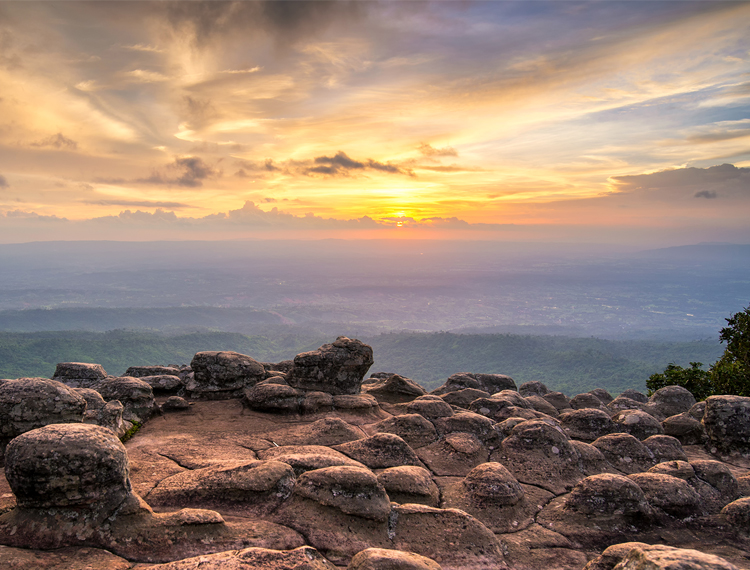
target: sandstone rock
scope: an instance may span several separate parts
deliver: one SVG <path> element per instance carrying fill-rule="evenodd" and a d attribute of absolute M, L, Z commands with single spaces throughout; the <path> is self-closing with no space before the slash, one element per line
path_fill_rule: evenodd
<path fill-rule="evenodd" d="M 676 438 L 684 445 L 693 445 L 702 444 L 706 442 L 708 438 L 702 423 L 689 413 L 683 413 L 671 416 L 663 420 L 662 424 L 665 434 Z"/>
<path fill-rule="evenodd" d="M 3 382 L 0 386 L 0 458 L 9 441 L 26 432 L 49 424 L 68 423 L 82 423 L 86 407 L 86 399 L 73 389 L 57 381 L 40 378 L 22 378 Z"/>
<path fill-rule="evenodd" d="M 717 556 L 703 553 L 696 550 L 675 548 L 661 545 L 652 545 L 645 548 L 634 548 L 615 566 L 615 570 L 738 570 L 736 566 Z"/>
<path fill-rule="evenodd" d="M 392 547 L 430 557 L 446 568 L 491 568 L 495 570 L 508 570 L 499 541 L 491 531 L 479 521 L 462 511 L 455 509 L 438 509 L 420 505 L 395 505 L 392 512 L 390 532 Z"/>
<path fill-rule="evenodd" d="M 706 399 L 705 413 L 702 420 L 711 448 L 721 453 L 750 453 L 750 398 L 738 396 L 724 395 L 720 396 L 711 396 Z"/>
<path fill-rule="evenodd" d="M 432 478 L 431 473 L 422 467 L 412 466 L 396 466 L 384 470 L 376 476 L 379 482 L 385 489 L 391 501 L 402 504 L 410 503 L 421 504 L 438 507 L 440 499 L 440 493 Z"/>
<path fill-rule="evenodd" d="M 463 408 L 468 409 L 473 401 L 479 398 L 489 398 L 490 394 L 487 392 L 482 390 L 471 388 L 465 388 L 458 390 L 449 392 L 441 395 L 442 399 L 452 406 L 457 406 Z"/>
<path fill-rule="evenodd" d="M 648 403 L 648 397 L 642 393 L 633 389 L 627 389 L 620 394 L 620 396 L 626 397 L 641 403 Z"/>
<path fill-rule="evenodd" d="M 331 344 L 325 344 L 316 350 L 299 354 L 294 358 L 294 365 L 287 375 L 287 381 L 290 386 L 300 389 L 325 392 L 334 395 L 359 394 L 364 375 L 373 363 L 373 355 L 371 347 L 355 339 L 351 339 L 341 336 Z"/>
<path fill-rule="evenodd" d="M 127 369 L 124 376 L 137 378 L 141 378 L 153 376 L 159 376 L 166 375 L 179 377 L 182 372 L 179 368 L 172 366 L 163 366 L 158 365 L 154 366 L 134 366 Z"/>
<path fill-rule="evenodd" d="M 522 483 L 539 486 L 555 494 L 564 493 L 585 477 L 578 467 L 579 456 L 562 430 L 541 420 L 531 420 L 516 425 L 509 436 L 502 442 L 501 448 L 491 454 L 491 460 L 500 462 Z"/>
<path fill-rule="evenodd" d="M 413 413 L 391 417 L 375 424 L 374 428 L 377 432 L 384 433 L 392 433 L 399 436 L 406 441 L 408 445 L 414 449 L 426 446 L 436 441 L 438 437 L 436 429 L 432 423 L 421 414 Z"/>
<path fill-rule="evenodd" d="M 572 409 L 570 403 L 570 399 L 566 395 L 561 392 L 550 392 L 542 397 L 551 404 L 561 413 L 562 411 Z"/>
<path fill-rule="evenodd" d="M 426 395 L 426 391 L 417 383 L 410 379 L 404 377 L 397 374 L 394 374 L 387 378 L 379 380 L 375 383 L 367 385 L 365 390 L 367 394 L 374 396 L 379 402 L 394 403 L 401 403 L 410 401 L 420 396 Z"/>
<path fill-rule="evenodd" d="M 696 477 L 695 472 L 692 466 L 687 461 L 679 460 L 673 460 L 675 461 L 662 462 L 649 469 L 648 473 L 655 473 L 664 474 L 679 478 L 689 482 Z"/>
<path fill-rule="evenodd" d="M 267 381 L 245 389 L 243 403 L 247 405 L 250 409 L 266 412 L 279 413 L 298 414 L 302 412 L 302 405 L 305 398 L 305 393 L 288 385 L 270 382 Z"/>
<path fill-rule="evenodd" d="M 521 385 L 518 389 L 519 394 L 525 397 L 533 396 L 531 395 L 542 397 L 550 392 L 546 385 L 541 382 L 537 381 L 529 381 Z"/>
<path fill-rule="evenodd" d="M 643 441 L 644 445 L 652 452 L 657 462 L 674 461 L 674 460 L 687 461 L 688 459 L 679 441 L 673 437 L 665 435 L 654 435 L 647 438 Z"/>
<path fill-rule="evenodd" d="M 449 377 L 443 386 L 433 391 L 432 394 L 439 395 L 466 388 L 472 388 L 482 390 L 492 395 L 503 390 L 517 390 L 516 385 L 513 379 L 507 375 L 499 374 L 469 373 L 456 373 Z"/>
<path fill-rule="evenodd" d="M 625 410 L 639 410 L 645 412 L 660 421 L 664 420 L 666 416 L 655 407 L 648 403 L 644 403 L 621 395 L 616 398 L 607 404 L 607 408 L 612 415 Z"/>
<path fill-rule="evenodd" d="M 196 353 L 191 362 L 190 366 L 193 372 L 193 378 L 189 380 L 186 386 L 187 393 L 190 398 L 205 399 L 223 399 L 241 397 L 245 388 L 250 387 L 265 378 L 265 370 L 261 363 L 248 356 L 230 351 L 205 351 Z"/>
<path fill-rule="evenodd" d="M 603 410 L 591 408 L 586 408 L 562 413 L 558 418 L 562 428 L 569 438 L 579 440 L 588 443 L 592 442 L 602 436 L 607 435 L 616 431 L 616 427 L 609 414 Z"/>
<path fill-rule="evenodd" d="M 448 417 L 437 418 L 433 423 L 439 435 L 443 435 L 451 433 L 462 432 L 473 434 L 476 437 L 491 450 L 499 446 L 502 437 L 495 428 L 495 423 L 483 416 L 472 412 L 460 412 Z"/>
<path fill-rule="evenodd" d="M 706 401 L 698 402 L 690 408 L 687 413 L 692 417 L 699 421 L 701 421 L 705 413 Z"/>
<path fill-rule="evenodd" d="M 151 566 L 155 570 L 335 570 L 336 567 L 332 564 L 316 550 L 309 546 L 302 546 L 291 550 L 283 551 L 260 548 L 250 548 L 237 551 L 229 551 L 189 558 L 169 563 Z"/>
<path fill-rule="evenodd" d="M 366 416 L 374 416 L 381 417 L 384 415 L 379 413 L 380 408 L 378 402 L 373 396 L 366 394 L 359 394 L 355 395 L 333 395 L 333 408 L 339 410 Z M 303 403 L 303 408 L 307 403 L 307 397 L 305 403 Z M 308 396 L 314 392 L 308 392 Z"/>
<path fill-rule="evenodd" d="M 607 547 L 601 555 L 587 564 L 584 570 L 611 570 L 624 558 L 629 554 L 631 550 L 638 548 L 649 549 L 651 545 L 640 542 L 626 542 Z"/>
<path fill-rule="evenodd" d="M 682 519 L 700 514 L 700 507 L 701 499 L 697 492 L 684 479 L 661 473 L 648 472 L 628 475 L 630 479 L 634 481 L 641 489 L 650 505 L 657 508 L 671 516 Z"/>
<path fill-rule="evenodd" d="M 750 526 L 750 497 L 742 497 L 726 505 L 721 512 L 729 523 L 746 531 Z"/>
<path fill-rule="evenodd" d="M 174 412 L 183 411 L 189 409 L 189 404 L 184 398 L 177 396 L 170 396 L 161 406 L 162 411 L 169 412 Z"/>
<path fill-rule="evenodd" d="M 604 473 L 618 473 L 616 469 L 609 463 L 601 452 L 591 444 L 575 440 L 569 440 L 579 457 L 578 462 L 578 468 L 585 476 L 589 476 Z"/>
<path fill-rule="evenodd" d="M 613 396 L 606 390 L 602 388 L 595 388 L 597 389 L 590 390 L 589 393 L 597 397 L 605 406 L 614 400 Z"/>
<path fill-rule="evenodd" d="M 524 398 L 530 407 L 536 411 L 541 412 L 552 417 L 558 417 L 559 413 L 557 409 L 550 403 L 542 397 L 537 395 L 531 395 Z"/>
<path fill-rule="evenodd" d="M 434 420 L 438 418 L 452 416 L 454 412 L 450 405 L 441 398 L 436 396 L 427 395 L 419 397 L 408 404 L 406 408 L 407 413 L 421 415 L 429 420 Z"/>
<path fill-rule="evenodd" d="M 63 383 L 69 386 L 77 388 L 95 388 L 98 383 L 106 378 L 107 374 L 101 365 L 97 364 L 70 362 L 58 363 L 52 379 Z"/>
<path fill-rule="evenodd" d="M 696 402 L 692 394 L 683 386 L 666 386 L 656 391 L 649 399 L 649 404 L 656 408 L 667 417 L 688 411 Z"/>
<path fill-rule="evenodd" d="M 149 376 L 142 376 L 138 378 L 151 386 L 154 393 L 161 394 L 165 394 L 174 393 L 183 388 L 183 383 L 180 377 L 176 375 L 153 375 Z"/>
<path fill-rule="evenodd" d="M 599 449 L 612 466 L 624 473 L 629 474 L 647 471 L 657 463 L 654 454 L 641 442 L 630 434 L 619 433 L 603 436 L 594 441 L 591 445 Z"/>
<path fill-rule="evenodd" d="M 295 472 L 289 464 L 270 459 L 269 461 L 239 461 L 232 465 L 221 465 L 192 470 L 174 475 L 162 481 L 147 497 L 150 504 L 163 507 L 185 507 L 206 508 L 245 514 L 263 515 L 273 510 L 284 500 L 290 496 L 295 483 Z"/>
<path fill-rule="evenodd" d="M 612 419 L 618 431 L 632 435 L 641 441 L 655 435 L 660 435 L 664 433 L 661 423 L 655 418 L 649 414 L 640 410 L 623 410 L 614 415 Z"/>
<path fill-rule="evenodd" d="M 123 437 L 128 428 L 123 419 L 124 407 L 119 400 L 114 400 L 106 403 L 104 407 L 99 410 L 97 415 L 96 422 L 91 422 L 110 430 L 119 438 Z M 127 425 L 132 425 L 129 421 Z"/>
<path fill-rule="evenodd" d="M 579 394 L 573 397 L 570 402 L 570 406 L 575 410 L 591 408 L 606 411 L 607 409 L 605 405 L 596 395 L 589 393 L 582 393 L 584 394 Z"/>
<path fill-rule="evenodd" d="M 450 433 L 432 444 L 415 450 L 421 460 L 436 476 L 464 476 L 477 465 L 487 462 L 489 458 L 489 451 L 475 435 L 463 432 Z"/>
<path fill-rule="evenodd" d="M 337 403 L 339 407 L 343 407 L 341 398 L 358 398 L 358 396 L 333 396 L 325 392 L 313 391 L 305 392 L 301 407 L 303 414 L 313 414 L 332 411 Z M 365 407 L 372 407 L 372 402 L 367 402 Z M 348 406 L 354 408 L 357 406 Z"/>
<path fill-rule="evenodd" d="M 93 389 L 89 388 L 74 388 L 74 391 L 86 400 L 86 412 L 96 412 L 105 406 L 106 404 L 100 393 Z"/>
<path fill-rule="evenodd" d="M 432 559 L 414 553 L 395 550 L 376 548 L 370 548 L 360 552 L 353 557 L 347 569 L 348 570 L 441 570 L 441 566 Z"/>
<path fill-rule="evenodd" d="M 694 470 L 697 477 L 702 480 L 708 483 L 720 493 L 720 500 L 724 505 L 736 499 L 739 495 L 739 485 L 731 470 L 722 462 L 710 460 L 693 460 L 690 463 Z"/>
<path fill-rule="evenodd" d="M 328 447 L 322 446 L 306 445 L 308 446 L 289 446 L 275 447 L 257 452 L 260 458 L 266 460 L 274 460 L 283 462 L 291 466 L 297 476 L 305 472 L 331 467 L 344 466 L 363 469 L 366 467 L 361 463 L 348 457 L 342 453 Z"/>
<path fill-rule="evenodd" d="M 93 548 L 77 548 L 71 547 L 63 548 L 52 551 L 47 551 L 16 548 L 5 546 L 0 546 L 0 567 L 4 570 L 70 570 L 93 569 L 120 570 L 129 570 L 133 567 L 132 563 L 103 549 Z"/>
<path fill-rule="evenodd" d="M 422 466 L 422 463 L 409 445 L 399 436 L 386 433 L 380 433 L 373 436 L 335 446 L 334 449 L 363 464 L 372 469 L 377 469 L 393 467 L 404 465 Z"/>
<path fill-rule="evenodd" d="M 360 429 L 337 417 L 326 417 L 298 427 L 277 441 L 280 445 L 283 441 L 285 445 L 310 445 L 331 446 L 357 440 L 366 437 Z"/>
<path fill-rule="evenodd" d="M 156 404 L 151 386 L 139 379 L 124 377 L 110 378 L 99 383 L 96 389 L 106 401 L 119 400 L 123 406 L 123 419 L 141 424 L 147 421 L 158 408 Z"/>

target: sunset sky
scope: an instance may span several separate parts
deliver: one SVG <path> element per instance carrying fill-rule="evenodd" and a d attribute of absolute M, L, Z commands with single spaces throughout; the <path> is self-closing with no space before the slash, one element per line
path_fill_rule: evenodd
<path fill-rule="evenodd" d="M 229 239 L 249 237 L 404 237 L 625 242 L 665 245 L 711 241 L 750 242 L 750 2 L 521 1 L 507 2 L 348 2 L 66 2 L 0 2 L 0 242 L 66 239 Z"/>

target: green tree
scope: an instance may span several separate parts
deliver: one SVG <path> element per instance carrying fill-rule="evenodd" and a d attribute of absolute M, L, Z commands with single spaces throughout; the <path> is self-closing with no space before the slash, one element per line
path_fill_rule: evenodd
<path fill-rule="evenodd" d="M 719 360 L 712 365 L 708 371 L 701 369 L 702 363 L 691 362 L 691 368 L 683 368 L 670 363 L 663 373 L 653 374 L 646 383 L 650 394 L 662 387 L 670 385 L 680 385 L 689 390 L 697 400 L 703 400 L 709 396 L 725 394 L 750 396 L 750 305 L 743 310 L 726 319 L 728 326 L 721 329 L 719 338 L 721 342 L 727 344 L 725 351 Z"/>

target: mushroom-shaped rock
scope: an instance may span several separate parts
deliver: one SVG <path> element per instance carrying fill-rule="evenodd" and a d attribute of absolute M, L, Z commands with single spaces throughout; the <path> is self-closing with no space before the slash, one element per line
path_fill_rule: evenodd
<path fill-rule="evenodd" d="M 649 528 L 653 521 L 653 512 L 643 492 L 637 484 L 624 476 L 612 474 L 600 474 L 588 477 L 579 482 L 568 495 L 556 498 L 547 505 L 537 517 L 537 521 L 542 525 L 567 537 L 573 541 L 588 548 L 609 544 L 619 539 L 624 539 Z"/>
<path fill-rule="evenodd" d="M 291 466 L 286 463 L 271 460 L 261 461 L 237 462 L 233 465 L 218 465 L 182 472 L 162 480 L 147 496 L 149 503 L 156 506 L 171 507 L 182 507 L 187 506 L 237 512 L 244 514 L 261 514 L 274 509 L 282 501 L 290 496 L 295 482 L 295 475 Z"/>
<path fill-rule="evenodd" d="M 681 461 L 687 461 L 687 456 L 679 440 L 673 437 L 665 435 L 654 435 L 647 438 L 643 441 L 644 445 L 653 453 L 656 461 L 661 462 L 678 460 Z"/>
<path fill-rule="evenodd" d="M 265 370 L 262 364 L 249 356 L 230 351 L 203 351 L 195 354 L 190 365 L 194 376 L 187 382 L 186 389 L 189 397 L 200 399 L 224 399 L 240 397 L 246 387 L 252 386 L 265 378 Z"/>
<path fill-rule="evenodd" d="M 309 546 L 303 546 L 290 550 L 275 550 L 263 548 L 250 548 L 237 551 L 229 551 L 189 558 L 169 563 L 151 566 L 155 570 L 336 570 L 335 566 L 316 550 Z"/>
<path fill-rule="evenodd" d="M 162 374 L 163 375 L 142 376 L 138 378 L 151 386 L 155 394 L 169 394 L 174 393 L 183 388 L 183 381 L 179 376 Z"/>
<path fill-rule="evenodd" d="M 506 389 L 513 390 L 517 389 L 515 382 L 510 376 L 499 374 L 469 373 L 464 372 L 451 375 L 446 381 L 444 385 L 431 392 L 436 395 L 440 395 L 465 388 L 472 388 L 482 390 L 490 394 L 494 394 Z"/>
<path fill-rule="evenodd" d="M 665 434 L 676 438 L 684 445 L 695 445 L 704 443 L 707 439 L 707 435 L 702 423 L 688 412 L 683 413 L 671 416 L 662 421 L 662 424 Z"/>
<path fill-rule="evenodd" d="M 750 398 L 741 396 L 723 395 L 707 397 L 705 412 L 702 421 L 706 431 L 712 451 L 717 451 L 721 453 L 746 453 L 750 451 Z"/>
<path fill-rule="evenodd" d="M 58 363 L 52 378 L 69 386 L 79 388 L 95 388 L 98 383 L 106 378 L 107 374 L 101 365 L 89 363 L 69 362 Z"/>
<path fill-rule="evenodd" d="M 600 437 L 591 444 L 599 449 L 612 466 L 624 473 L 628 474 L 646 471 L 656 464 L 656 460 L 652 452 L 641 442 L 631 435 L 623 433 L 617 433 Z"/>
<path fill-rule="evenodd" d="M 627 389 L 621 393 L 620 396 L 626 397 L 641 403 L 648 403 L 648 397 L 644 394 L 636 390 L 632 389 Z"/>
<path fill-rule="evenodd" d="M 578 466 L 579 456 L 562 430 L 542 420 L 530 420 L 516 425 L 509 436 L 502 442 L 501 448 L 492 454 L 491 460 L 501 462 L 520 482 L 539 486 L 555 494 L 564 493 L 584 477 Z"/>
<path fill-rule="evenodd" d="M 623 410 L 614 415 L 612 419 L 618 431 L 632 435 L 641 441 L 651 436 L 664 434 L 662 424 L 655 418 L 649 414 L 640 410 Z"/>
<path fill-rule="evenodd" d="M 287 375 L 287 381 L 290 386 L 298 389 L 324 392 L 334 395 L 350 395 L 359 394 L 364 376 L 373 363 L 373 355 L 372 348 L 358 340 L 340 336 L 333 343 L 323 345 L 316 350 L 302 353 L 295 356 L 294 365 Z"/>
<path fill-rule="evenodd" d="M 190 406 L 188 402 L 183 398 L 179 396 L 170 396 L 161 406 L 162 411 L 167 412 L 177 412 L 187 410 Z"/>
<path fill-rule="evenodd" d="M 410 552 L 378 548 L 369 548 L 356 554 L 352 559 L 346 570 L 441 570 L 441 566 L 436 562 L 430 558 Z"/>
<path fill-rule="evenodd" d="M 416 398 L 407 405 L 406 409 L 407 413 L 421 415 L 429 420 L 434 420 L 438 418 L 452 416 L 454 413 L 450 405 L 441 398 L 433 395 L 427 395 Z"/>
<path fill-rule="evenodd" d="M 564 412 L 558 417 L 558 421 L 569 438 L 578 440 L 590 443 L 602 436 L 612 433 L 617 429 L 609 414 L 603 410 L 592 408 L 583 408 L 585 409 L 573 410 Z"/>
<path fill-rule="evenodd" d="M 28 431 L 50 424 L 82 422 L 87 403 L 84 397 L 73 389 L 57 381 L 40 378 L 21 378 L 0 383 L 0 456 L 10 440 Z"/>
<path fill-rule="evenodd" d="M 661 473 L 648 472 L 628 475 L 630 479 L 634 481 L 641 489 L 652 507 L 656 507 L 671 516 L 678 518 L 684 518 L 693 516 L 700 512 L 701 497 L 684 479 Z"/>
<path fill-rule="evenodd" d="M 463 484 L 470 498 L 477 503 L 489 503 L 504 506 L 515 505 L 523 499 L 524 492 L 520 484 L 504 466 L 496 462 L 487 462 L 476 467 L 463 479 Z"/>
<path fill-rule="evenodd" d="M 365 468 L 363 464 L 348 457 L 340 452 L 325 446 L 308 445 L 310 446 L 288 446 L 274 447 L 258 452 L 260 458 L 266 460 L 276 460 L 290 465 L 298 476 L 307 471 L 311 471 L 329 467 L 344 466 L 359 468 Z"/>
<path fill-rule="evenodd" d="M 152 388 L 149 384 L 139 379 L 124 377 L 109 378 L 101 382 L 96 389 L 106 401 L 119 400 L 123 405 L 123 419 L 141 424 L 148 420 L 157 409 Z"/>
<path fill-rule="evenodd" d="M 338 445 L 333 448 L 373 469 L 386 468 L 404 465 L 422 466 L 421 462 L 410 446 L 399 436 L 387 433 L 379 433 L 373 436 Z"/>
<path fill-rule="evenodd" d="M 443 566 L 449 568 L 491 568 L 495 570 L 508 570 L 508 566 L 505 562 L 501 545 L 491 530 L 475 518 L 458 509 L 438 509 L 420 505 L 394 505 L 389 536 L 392 536 L 392 544 L 394 548 L 432 557 Z"/>
<path fill-rule="evenodd" d="M 662 545 L 650 545 L 642 548 L 637 547 L 630 550 L 615 567 L 618 570 L 643 570 L 648 569 L 661 570 L 739 570 L 735 565 L 718 556 L 707 554 L 696 550 L 676 548 Z"/>
<path fill-rule="evenodd" d="M 125 376 L 137 378 L 141 378 L 153 376 L 163 376 L 161 375 L 175 376 L 179 377 L 181 373 L 181 369 L 173 366 L 162 366 L 159 365 L 155 366 L 134 366 L 127 369 L 124 375 Z"/>
<path fill-rule="evenodd" d="M 490 394 L 487 392 L 482 390 L 471 388 L 465 388 L 458 390 L 449 392 L 441 395 L 442 399 L 452 406 L 457 406 L 463 408 L 468 409 L 473 401 L 479 398 L 489 398 Z"/>
<path fill-rule="evenodd" d="M 606 410 L 607 409 L 605 405 L 596 395 L 589 393 L 582 393 L 573 397 L 570 402 L 570 405 L 574 410 L 591 408 L 594 409 Z"/>
<path fill-rule="evenodd" d="M 571 400 L 564 393 L 560 392 L 550 392 L 542 397 L 551 404 L 561 413 L 562 411 L 572 409 L 570 403 Z"/>
<path fill-rule="evenodd" d="M 399 436 L 407 442 L 414 450 L 430 444 L 437 440 L 438 435 L 434 425 L 427 419 L 423 415 L 415 413 L 411 413 L 392 417 L 381 421 L 374 425 L 374 429 L 380 433 L 391 433 Z"/>
<path fill-rule="evenodd" d="M 649 404 L 657 409 L 666 417 L 686 412 L 696 403 L 694 396 L 686 388 L 676 385 L 661 388 L 655 392 L 649 399 Z"/>
<path fill-rule="evenodd" d="M 243 402 L 251 409 L 264 412 L 278 413 L 297 414 L 302 411 L 302 404 L 305 398 L 305 393 L 288 385 L 268 381 L 264 381 L 244 390 L 244 397 Z"/>
<path fill-rule="evenodd" d="M 410 401 L 420 396 L 426 395 L 426 391 L 417 383 L 410 379 L 397 374 L 393 374 L 387 378 L 381 379 L 374 383 L 366 385 L 363 391 L 375 397 L 379 402 L 394 403 L 401 403 Z"/>
<path fill-rule="evenodd" d="M 410 503 L 421 504 L 435 507 L 439 505 L 440 495 L 439 490 L 435 484 L 429 471 L 422 467 L 412 466 L 399 466 L 386 469 L 377 475 L 377 479 L 384 487 L 391 501 L 402 504 Z"/>
<path fill-rule="evenodd" d="M 519 394 L 524 397 L 528 397 L 533 395 L 542 397 L 550 392 L 546 385 L 541 382 L 537 381 L 529 381 L 521 385 L 518 389 Z"/>

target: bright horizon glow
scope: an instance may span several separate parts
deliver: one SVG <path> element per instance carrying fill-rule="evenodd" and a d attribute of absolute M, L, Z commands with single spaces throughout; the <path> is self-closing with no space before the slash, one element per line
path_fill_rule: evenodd
<path fill-rule="evenodd" d="M 0 8 L 0 243 L 41 239 L 233 239 L 245 237 L 303 237 L 575 240 L 611 242 L 656 240 L 672 244 L 700 241 L 750 241 L 750 2 L 652 2 L 362 2 L 5 2 Z"/>

